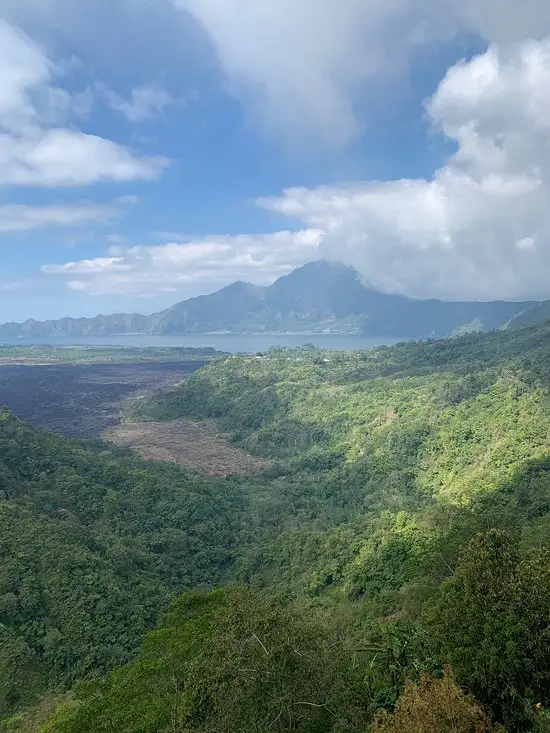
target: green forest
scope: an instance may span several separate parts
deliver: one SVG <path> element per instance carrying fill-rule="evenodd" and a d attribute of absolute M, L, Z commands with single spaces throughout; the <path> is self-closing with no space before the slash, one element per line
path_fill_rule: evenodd
<path fill-rule="evenodd" d="M 248 452 L 272 459 L 264 471 L 246 477 L 208 478 L 165 463 L 148 463 L 101 441 L 76 441 L 39 431 L 0 411 L 0 730 L 13 733 L 257 733 L 264 732 L 459 733 L 550 732 L 550 322 L 531 327 L 347 353 L 277 348 L 257 356 L 219 356 L 177 388 L 140 401 L 126 419 L 159 421 L 185 417 L 210 422 Z"/>
<path fill-rule="evenodd" d="M 209 361 L 220 353 L 213 348 L 205 347 L 172 347 L 90 346 L 81 345 L 71 346 L 17 346 L 0 344 L 0 364 L 26 363 L 51 364 L 59 363 L 68 364 L 118 363 L 167 362 Z"/>

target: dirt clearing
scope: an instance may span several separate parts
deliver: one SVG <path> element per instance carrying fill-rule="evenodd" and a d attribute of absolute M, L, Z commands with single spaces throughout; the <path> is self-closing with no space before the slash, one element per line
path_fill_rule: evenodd
<path fill-rule="evenodd" d="M 132 423 L 109 430 L 103 434 L 103 438 L 118 445 L 130 448 L 141 457 L 148 460 L 156 460 L 173 461 L 183 468 L 211 475 L 221 476 L 238 475 L 248 475 L 272 465 L 270 461 L 249 455 L 244 451 L 232 445 L 207 424 L 184 420 L 161 422 L 144 422 Z"/>

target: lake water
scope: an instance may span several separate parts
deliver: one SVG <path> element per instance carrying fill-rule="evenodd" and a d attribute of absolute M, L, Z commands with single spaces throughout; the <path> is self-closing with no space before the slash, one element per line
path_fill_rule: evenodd
<path fill-rule="evenodd" d="M 255 353 L 267 350 L 270 346 L 286 346 L 295 347 L 308 343 L 323 349 L 338 351 L 359 350 L 384 345 L 389 345 L 408 340 L 404 338 L 380 337 L 372 337 L 356 334 L 345 335 L 341 334 L 291 335 L 231 335 L 227 334 L 213 335 L 199 335 L 163 336 L 136 335 L 103 337 L 54 338 L 36 339 L 16 339 L 1 342 L 5 344 L 22 346 L 29 345 L 53 345 L 58 346 L 75 345 L 102 346 L 106 345 L 144 347 L 213 347 L 221 351 L 232 353 Z"/>

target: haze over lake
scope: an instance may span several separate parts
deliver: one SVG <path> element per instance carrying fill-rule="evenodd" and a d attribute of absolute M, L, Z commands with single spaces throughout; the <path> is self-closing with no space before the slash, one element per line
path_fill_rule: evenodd
<path fill-rule="evenodd" d="M 391 337 L 374 337 L 357 334 L 298 334 L 264 335 L 204 334 L 175 336 L 131 335 L 71 338 L 67 337 L 37 339 L 20 339 L 6 340 L 1 343 L 12 345 L 45 345 L 62 346 L 79 344 L 91 346 L 106 345 L 141 347 L 213 347 L 221 351 L 233 353 L 255 353 L 266 350 L 272 346 L 284 346 L 295 347 L 309 343 L 327 350 L 343 351 L 365 349 L 383 345 L 390 345 L 410 339 Z"/>

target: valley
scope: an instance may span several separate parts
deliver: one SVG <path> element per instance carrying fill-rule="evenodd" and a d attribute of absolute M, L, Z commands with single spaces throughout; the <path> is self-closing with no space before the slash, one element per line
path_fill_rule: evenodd
<path fill-rule="evenodd" d="M 229 442 L 213 425 L 189 420 L 176 420 L 168 422 L 125 422 L 125 417 L 141 400 L 180 384 L 209 361 L 200 353 L 186 361 L 162 360 L 178 354 L 163 355 L 162 350 L 118 349 L 91 350 L 75 348 L 62 351 L 45 348 L 39 349 L 13 349 L 10 354 L 0 354 L 0 404 L 9 409 L 20 419 L 28 421 L 37 427 L 68 437 L 102 439 L 124 448 L 147 460 L 172 462 L 183 468 L 214 476 L 247 475 L 269 467 L 270 461 L 253 456 Z"/>
<path fill-rule="evenodd" d="M 525 328 L 347 352 L 329 352 L 309 347 L 273 350 L 267 355 L 200 358 L 127 354 L 9 354 L 5 358 L 34 361 L 0 366 L 0 401 L 15 412 L 0 409 L 0 709 L 2 733 L 122 733 L 276 731 L 294 730 L 369 733 L 416 731 L 414 705 L 433 712 L 432 731 L 547 732 L 550 590 L 550 323 Z M 439 720 L 461 720 L 459 727 L 439 728 Z M 404 714 L 406 724 L 398 729 L 392 716 Z"/>

